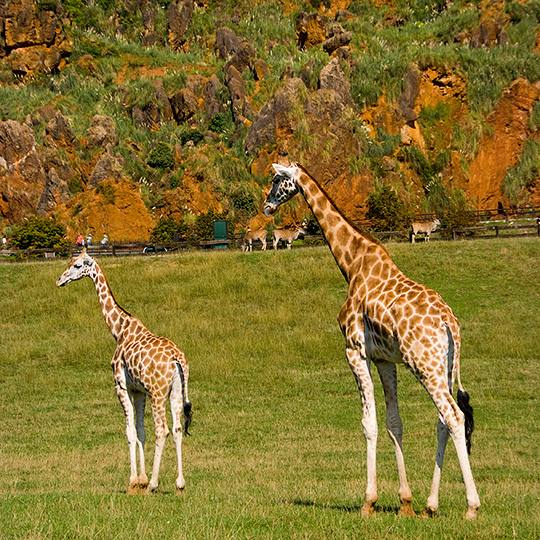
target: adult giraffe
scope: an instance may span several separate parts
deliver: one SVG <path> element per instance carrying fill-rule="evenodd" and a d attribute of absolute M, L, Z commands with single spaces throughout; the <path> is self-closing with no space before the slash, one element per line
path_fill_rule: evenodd
<path fill-rule="evenodd" d="M 400 514 L 414 516 L 411 491 L 407 482 L 402 447 L 403 428 L 398 408 L 396 363 L 404 363 L 429 393 L 439 412 L 437 431 L 438 443 L 434 475 L 425 513 L 431 516 L 438 508 L 438 497 L 444 454 L 449 435 L 454 441 L 465 485 L 468 508 L 464 518 L 475 519 L 480 503 L 469 463 L 470 437 L 473 429 L 472 408 L 468 405 L 469 397 L 461 385 L 459 368 L 460 334 L 459 324 L 454 314 L 437 293 L 407 278 L 394 264 L 385 248 L 372 237 L 351 225 L 337 209 L 314 178 L 298 163 L 287 166 L 273 164 L 276 173 L 271 190 L 266 199 L 264 212 L 268 217 L 281 204 L 300 192 L 306 199 L 320 225 L 336 261 L 349 285 L 348 296 L 338 316 L 338 320 L 346 340 L 346 355 L 360 391 L 363 413 L 362 424 L 367 443 L 367 486 L 362 515 L 372 515 L 377 498 L 376 469 L 376 446 L 378 433 L 370 362 L 376 365 L 383 385 L 387 410 L 386 425 L 395 450 L 399 479 Z M 457 405 L 452 396 L 452 388 L 457 375 Z"/>
<path fill-rule="evenodd" d="M 83 249 L 82 253 L 73 259 L 69 267 L 56 281 L 58 287 L 88 276 L 94 283 L 105 320 L 117 342 L 117 347 L 111 363 L 117 395 L 124 410 L 126 421 L 126 431 L 129 447 L 131 472 L 128 493 L 135 493 L 144 488 L 149 494 L 157 488 L 161 457 L 168 432 L 165 404 L 169 398 L 172 413 L 173 425 L 173 436 L 176 447 L 178 474 L 176 481 L 177 494 L 186 487 L 182 469 L 182 411 L 184 415 L 186 435 L 191 419 L 191 404 L 188 400 L 187 386 L 189 373 L 187 360 L 181 350 L 168 339 L 156 336 L 149 332 L 139 320 L 122 309 L 116 302 L 103 271 L 94 259 Z M 145 442 L 144 415 L 146 395 L 150 395 L 156 438 L 152 476 L 149 483 L 145 470 L 144 447 Z M 137 476 L 136 450 L 138 446 L 140 473 Z"/>

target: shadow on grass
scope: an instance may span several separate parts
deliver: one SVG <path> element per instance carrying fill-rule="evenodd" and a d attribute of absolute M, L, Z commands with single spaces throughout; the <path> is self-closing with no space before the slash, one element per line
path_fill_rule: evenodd
<path fill-rule="evenodd" d="M 296 499 L 285 501 L 284 502 L 298 506 L 302 506 L 343 511 L 346 512 L 356 512 L 360 513 L 362 506 L 357 504 L 353 505 L 327 504 L 303 499 Z M 398 515 L 399 507 L 389 506 L 383 506 L 375 505 L 375 513 L 383 512 Z"/>

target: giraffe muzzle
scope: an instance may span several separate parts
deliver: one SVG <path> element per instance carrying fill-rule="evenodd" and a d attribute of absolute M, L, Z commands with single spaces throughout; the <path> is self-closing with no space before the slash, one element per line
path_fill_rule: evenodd
<path fill-rule="evenodd" d="M 274 212 L 276 208 L 275 205 L 269 204 L 267 204 L 264 209 L 264 213 L 266 217 L 270 217 L 273 212 Z"/>

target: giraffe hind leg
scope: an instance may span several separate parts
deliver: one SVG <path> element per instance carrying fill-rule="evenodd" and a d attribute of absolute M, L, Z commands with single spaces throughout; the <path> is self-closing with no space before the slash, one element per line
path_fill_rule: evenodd
<path fill-rule="evenodd" d="M 399 413 L 397 393 L 397 378 L 396 365 L 387 361 L 376 362 L 376 364 L 383 387 L 387 412 L 386 421 L 387 430 L 394 447 L 398 472 L 399 482 L 399 489 L 400 507 L 399 514 L 403 516 L 414 516 L 415 514 L 412 505 L 412 494 L 407 479 L 402 446 L 403 427 L 401 418 Z"/>
<path fill-rule="evenodd" d="M 165 442 L 169 432 L 167 425 L 165 406 L 165 398 L 159 398 L 154 397 L 151 401 L 152 407 L 152 411 L 155 427 L 155 431 L 156 437 L 154 458 L 152 470 L 152 475 L 146 491 L 148 493 L 152 493 L 157 488 L 158 484 L 160 464 Z"/>
<path fill-rule="evenodd" d="M 441 476 L 445 452 L 449 436 L 449 430 L 447 425 L 439 419 L 437 426 L 437 436 L 438 444 L 432 483 L 430 494 L 427 500 L 425 509 L 422 513 L 422 517 L 432 517 L 438 509 L 439 503 L 439 493 Z"/>
<path fill-rule="evenodd" d="M 445 391 L 437 393 L 429 392 L 439 412 L 442 426 L 438 427 L 438 450 L 431 492 L 427 502 L 426 514 L 432 515 L 438 506 L 438 494 L 445 447 L 449 434 L 454 443 L 465 486 L 468 509 L 464 519 L 476 519 L 477 509 L 481 506 L 472 474 L 467 447 L 465 420 L 465 415 L 457 405 L 449 391 Z"/>
<path fill-rule="evenodd" d="M 139 465 L 138 486 L 139 492 L 144 492 L 148 485 L 148 478 L 146 474 L 144 450 L 146 440 L 146 436 L 144 424 L 144 417 L 146 402 L 146 394 L 139 392 L 135 392 L 133 395 L 133 401 L 135 409 L 136 420 L 137 445 L 139 453 Z"/>

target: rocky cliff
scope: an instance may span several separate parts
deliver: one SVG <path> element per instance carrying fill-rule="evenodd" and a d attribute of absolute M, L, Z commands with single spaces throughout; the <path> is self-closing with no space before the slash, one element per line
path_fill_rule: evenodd
<path fill-rule="evenodd" d="M 390 185 L 415 212 L 441 211 L 457 192 L 464 193 L 471 207 L 481 209 L 524 204 L 540 205 L 539 72 L 531 67 L 538 59 L 538 12 L 526 2 L 472 2 L 440 3 L 428 13 L 404 9 L 390 0 L 367 5 L 346 0 L 323 2 L 304 12 L 295 3 L 258 5 L 250 13 L 244 6 L 224 3 L 218 7 L 191 0 L 173 0 L 166 10 L 142 0 L 101 12 L 103 27 L 80 26 L 85 11 L 71 11 L 59 1 L 4 0 L 0 5 L 0 225 L 5 228 L 33 215 L 55 215 L 67 226 L 70 237 L 79 232 L 125 240 L 146 239 L 160 216 L 183 220 L 208 211 L 226 213 L 234 230 L 268 224 L 258 211 L 268 185 L 273 161 L 296 160 L 308 168 L 348 217 L 362 220 L 368 195 L 380 185 Z M 511 192 L 504 186 L 509 170 L 523 170 L 524 147 L 533 148 L 526 180 Z M 283 224 L 301 221 L 308 210 L 297 200 L 276 217 Z"/>

